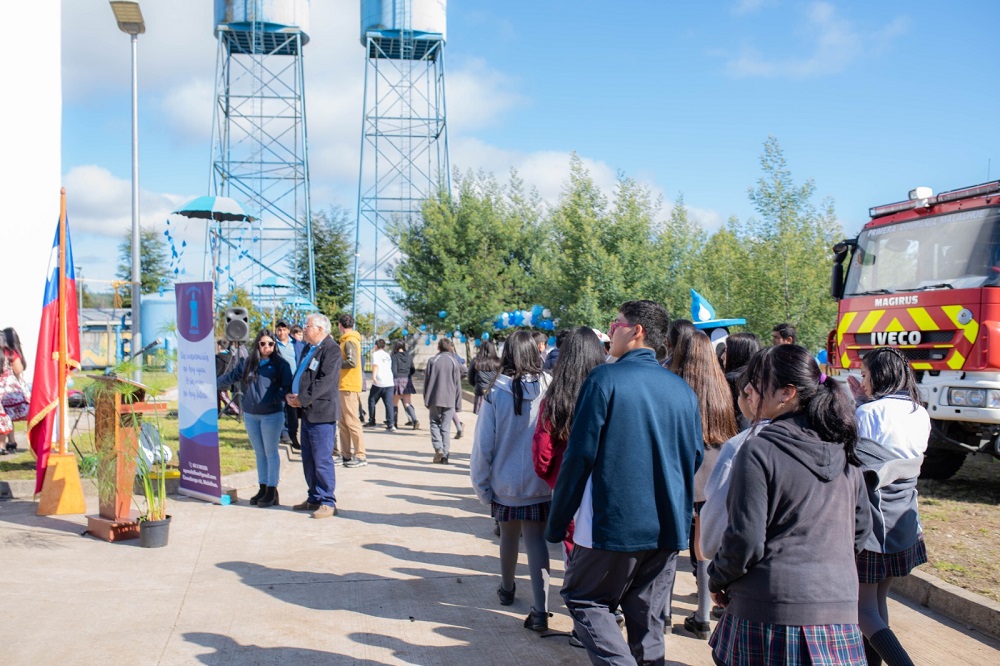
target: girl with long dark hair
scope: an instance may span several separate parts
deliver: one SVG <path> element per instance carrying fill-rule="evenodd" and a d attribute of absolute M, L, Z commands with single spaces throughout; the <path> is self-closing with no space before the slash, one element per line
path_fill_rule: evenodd
<path fill-rule="evenodd" d="M 699 331 L 690 336 L 679 358 L 679 374 L 690 386 L 698 398 L 704 448 L 704 458 L 694 477 L 694 517 L 690 542 L 695 563 L 698 594 L 698 604 L 696 612 L 684 619 L 684 628 L 699 638 L 708 639 L 711 628 L 710 623 L 711 602 L 707 569 L 709 562 L 700 552 L 700 523 L 698 514 L 705 501 L 705 486 L 718 458 L 722 444 L 737 434 L 737 426 L 728 385 L 709 339 L 703 332 Z"/>
<path fill-rule="evenodd" d="M 665 357 L 661 365 L 679 375 L 678 370 L 679 359 L 688 341 L 698 330 L 690 320 L 682 319 L 678 319 L 671 322 L 668 329 L 665 341 Z"/>
<path fill-rule="evenodd" d="M 605 362 L 605 350 L 598 336 L 588 327 L 582 326 L 571 330 L 564 338 L 560 350 L 560 359 L 553 374 L 552 382 L 541 403 L 539 416 L 532 439 L 532 454 L 535 472 L 550 488 L 554 488 L 571 429 L 578 394 L 584 380 L 592 369 Z M 572 552 L 572 528 L 569 528 L 564 542 L 567 556 Z"/>
<path fill-rule="evenodd" d="M 393 397 L 394 413 L 394 419 L 393 427 L 398 428 L 399 403 L 402 402 L 408 420 L 406 424 L 414 429 L 419 429 L 419 423 L 412 403 L 412 395 L 416 392 L 412 382 L 412 377 L 415 372 L 415 368 L 412 357 L 406 350 L 406 344 L 404 340 L 400 339 L 394 342 L 390 359 L 394 381 L 394 393 Z"/>
<path fill-rule="evenodd" d="M 515 594 L 515 574 L 520 540 L 523 536 L 528 561 L 534 604 L 523 626 L 534 631 L 546 631 L 548 626 L 549 555 L 544 533 L 551 502 L 551 490 L 535 473 L 531 460 L 532 437 L 540 408 L 540 402 L 549 385 L 548 375 L 542 372 L 540 353 L 529 331 L 516 331 L 504 344 L 500 370 L 480 410 L 470 464 L 471 482 L 480 501 L 491 506 L 491 513 L 500 525 L 500 565 L 501 581 L 497 591 L 501 605 L 512 605 Z"/>
<path fill-rule="evenodd" d="M 891 666 L 913 664 L 888 624 L 887 597 L 894 578 L 908 575 L 913 568 L 928 561 L 918 514 L 916 483 L 930 434 L 930 417 L 920 402 L 919 391 L 906 357 L 896 348 L 882 347 L 871 350 L 862 357 L 862 381 L 860 387 L 851 385 L 857 397 L 867 400 L 856 411 L 859 433 L 858 455 L 861 461 L 871 506 L 873 528 L 857 560 L 859 583 L 859 625 L 866 639 L 865 648 L 869 664 L 874 666 L 884 661 Z"/>
<path fill-rule="evenodd" d="M 12 421 L 26 420 L 30 406 L 30 393 L 23 376 L 26 363 L 19 338 L 15 330 L 9 327 L 0 332 L 0 377 L 0 411 Z M 5 432 L 6 440 L 4 449 L 0 451 L 0 455 L 17 453 L 17 445 L 12 422 L 9 431 Z"/>
<path fill-rule="evenodd" d="M 243 385 L 242 411 L 247 435 L 253 447 L 256 459 L 259 487 L 259 492 L 250 498 L 250 504 L 265 507 L 279 505 L 279 497 L 277 487 L 280 476 L 280 458 L 278 452 L 279 439 L 284 422 L 285 395 L 291 391 L 292 373 L 289 364 L 276 350 L 276 338 L 270 330 L 264 329 L 258 333 L 246 358 L 241 360 L 228 372 L 216 378 L 218 387 L 228 386 L 238 381 Z"/>
<path fill-rule="evenodd" d="M 738 402 L 739 392 L 737 388 L 737 379 L 744 368 L 750 360 L 762 347 L 760 340 L 755 334 L 747 332 L 731 334 L 726 339 L 726 348 L 723 358 L 723 370 L 731 392 L 734 408 L 737 418 L 737 424 L 740 431 L 750 427 L 751 423 L 739 410 Z"/>
<path fill-rule="evenodd" d="M 870 510 L 856 452 L 858 434 L 853 400 L 834 380 L 823 375 L 808 351 L 797 345 L 778 345 L 765 350 L 748 371 L 747 394 L 756 405 L 755 420 L 772 419 L 770 424 L 745 443 L 734 461 L 727 503 L 730 524 L 708 569 L 713 597 L 725 610 L 710 640 L 715 661 L 722 664 L 864 664 L 864 650 L 858 625 L 856 552 L 860 551 L 871 528 Z"/>
<path fill-rule="evenodd" d="M 495 343 L 488 339 L 481 342 L 478 353 L 469 365 L 468 376 L 468 381 L 474 388 L 473 414 L 477 414 L 485 397 L 493 383 L 500 369 L 500 358 L 497 352 Z"/>

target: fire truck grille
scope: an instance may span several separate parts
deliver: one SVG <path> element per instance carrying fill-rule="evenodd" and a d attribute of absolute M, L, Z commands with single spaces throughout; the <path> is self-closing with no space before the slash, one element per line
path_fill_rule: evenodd
<path fill-rule="evenodd" d="M 952 330 L 943 330 L 939 331 L 926 331 L 921 333 L 921 344 L 943 344 L 952 342 L 955 337 L 956 331 Z M 859 345 L 872 345 L 872 334 L 868 333 L 859 333 L 855 335 L 855 343 Z"/>
<path fill-rule="evenodd" d="M 948 350 L 942 349 L 909 349 L 898 349 L 910 362 L 917 362 L 940 361 L 944 359 Z M 859 350 L 858 354 L 859 358 L 863 358 L 870 350 Z"/>

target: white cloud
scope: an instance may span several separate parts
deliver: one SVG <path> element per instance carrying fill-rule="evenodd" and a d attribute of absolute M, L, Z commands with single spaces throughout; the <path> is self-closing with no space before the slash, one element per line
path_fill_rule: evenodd
<path fill-rule="evenodd" d="M 202 142 L 207 146 L 211 139 L 212 127 L 213 100 L 215 96 L 214 84 L 210 79 L 197 78 L 170 87 L 160 100 L 161 110 L 167 123 L 179 141 Z"/>
<path fill-rule="evenodd" d="M 121 237 L 131 229 L 131 181 L 115 177 L 112 173 L 103 167 L 95 165 L 84 165 L 71 168 L 63 178 L 67 192 L 67 211 L 74 231 L 104 236 Z M 142 226 L 151 226 L 162 229 L 167 218 L 171 212 L 193 197 L 186 195 L 151 192 L 140 188 L 140 222 Z"/>
<path fill-rule="evenodd" d="M 898 18 L 880 28 L 870 31 L 861 30 L 849 20 L 839 15 L 834 5 L 826 2 L 814 2 L 808 7 L 804 23 L 800 29 L 806 43 L 812 46 L 812 52 L 799 57 L 781 58 L 767 56 L 752 46 L 745 47 L 739 55 L 726 63 L 727 72 L 734 77 L 786 78 L 801 79 L 827 75 L 841 72 L 860 59 L 884 49 L 888 41 L 905 31 L 907 27 L 906 19 Z"/>
<path fill-rule="evenodd" d="M 474 59 L 466 62 L 463 69 L 456 71 L 452 70 L 447 74 L 446 83 L 447 110 L 450 128 L 459 133 L 490 126 L 504 113 L 513 108 L 527 103 L 526 99 L 516 91 L 517 83 L 512 77 L 488 66 L 486 62 L 480 59 Z"/>

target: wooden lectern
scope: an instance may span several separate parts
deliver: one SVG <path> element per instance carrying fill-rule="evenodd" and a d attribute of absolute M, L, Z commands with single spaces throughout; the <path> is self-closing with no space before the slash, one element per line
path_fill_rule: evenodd
<path fill-rule="evenodd" d="M 118 377 L 90 375 L 98 382 L 94 392 L 95 426 L 94 433 L 98 459 L 97 480 L 99 503 L 99 516 L 88 516 L 88 530 L 92 535 L 109 542 L 139 538 L 139 512 L 132 508 L 134 481 L 139 445 L 139 435 L 143 415 L 167 411 L 166 403 L 146 403 L 147 386 Z"/>

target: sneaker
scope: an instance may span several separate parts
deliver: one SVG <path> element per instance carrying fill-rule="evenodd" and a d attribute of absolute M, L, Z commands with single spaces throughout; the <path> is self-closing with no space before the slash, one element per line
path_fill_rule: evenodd
<path fill-rule="evenodd" d="M 497 587 L 496 593 L 502 606 L 508 606 L 513 604 L 516 590 L 516 582 L 509 591 L 503 590 L 502 583 Z"/>
<path fill-rule="evenodd" d="M 350 459 L 342 465 L 346 468 L 353 468 L 367 466 L 367 461 L 366 457 L 358 456 Z"/>
<path fill-rule="evenodd" d="M 436 452 L 433 459 L 433 463 L 437 464 L 441 463 L 444 458 L 444 456 L 441 452 Z"/>
<path fill-rule="evenodd" d="M 442 455 L 442 459 L 440 461 L 441 464 L 449 464 L 449 459 L 447 455 L 443 456 Z"/>
<path fill-rule="evenodd" d="M 325 505 L 321 505 L 314 510 L 311 517 L 314 519 L 320 519 L 332 517 L 337 515 L 337 511 L 336 507 Z"/>
<path fill-rule="evenodd" d="M 280 440 L 279 440 L 281 444 L 290 444 L 293 442 L 292 441 L 288 434 L 283 434 L 280 438 Z"/>
<path fill-rule="evenodd" d="M 703 640 L 707 640 L 711 633 L 711 627 L 710 622 L 705 622 L 697 621 L 693 614 L 685 618 L 683 625 L 685 630 L 691 633 L 697 638 Z"/>
<path fill-rule="evenodd" d="M 551 615 L 550 613 L 543 611 L 537 611 L 532 607 L 524 622 L 524 628 L 537 632 L 544 632 L 548 630 L 548 619 Z"/>
<path fill-rule="evenodd" d="M 363 428 L 371 428 L 376 427 L 376 423 L 372 422 L 367 422 L 362 425 Z"/>
<path fill-rule="evenodd" d="M 320 505 L 311 503 L 307 500 L 293 506 L 292 507 L 292 511 L 314 511 L 318 509 Z"/>
<path fill-rule="evenodd" d="M 578 648 L 583 648 L 585 647 L 579 639 L 576 634 L 575 629 L 571 634 L 568 641 L 570 646 Z"/>

